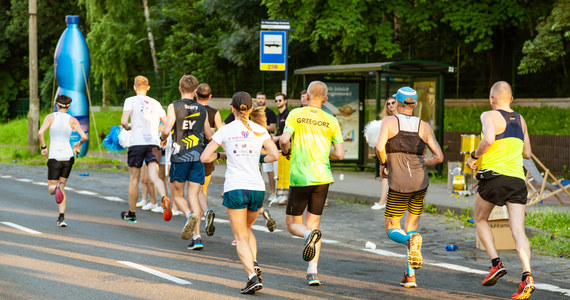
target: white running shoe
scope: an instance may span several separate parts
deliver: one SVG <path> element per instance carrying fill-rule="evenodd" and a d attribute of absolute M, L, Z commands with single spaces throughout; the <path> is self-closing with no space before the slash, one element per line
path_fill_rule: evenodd
<path fill-rule="evenodd" d="M 165 212 L 164 211 L 164 208 L 161 206 L 157 205 L 155 208 L 151 209 L 152 212 L 161 213 Z"/>
<path fill-rule="evenodd" d="M 143 206 L 147 204 L 147 201 L 143 199 L 142 199 L 136 203 L 136 207 L 138 208 L 142 208 Z"/>
<path fill-rule="evenodd" d="M 148 203 L 141 208 L 141 209 L 146 211 L 151 210 L 159 206 L 155 203 L 155 204 L 148 202 L 150 203 Z"/>
<path fill-rule="evenodd" d="M 273 203 L 277 201 L 277 198 L 276 193 L 275 195 L 274 193 L 270 195 L 268 199 L 269 204 L 270 203 Z"/>
<path fill-rule="evenodd" d="M 177 216 L 184 215 L 184 213 L 182 211 L 178 210 L 173 210 L 172 212 L 173 216 Z"/>
<path fill-rule="evenodd" d="M 277 199 L 278 204 L 281 205 L 286 205 L 288 200 L 288 197 L 286 195 L 282 195 L 277 198 Z"/>
<path fill-rule="evenodd" d="M 381 205 L 377 202 L 370 208 L 373 210 L 380 210 L 385 208 L 386 206 L 386 204 Z"/>

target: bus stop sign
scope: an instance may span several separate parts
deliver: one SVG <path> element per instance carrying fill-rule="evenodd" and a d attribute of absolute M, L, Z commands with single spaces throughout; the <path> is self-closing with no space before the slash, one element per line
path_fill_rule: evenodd
<path fill-rule="evenodd" d="M 287 46 L 286 31 L 260 31 L 260 70 L 265 71 L 285 71 L 286 67 L 286 50 Z"/>

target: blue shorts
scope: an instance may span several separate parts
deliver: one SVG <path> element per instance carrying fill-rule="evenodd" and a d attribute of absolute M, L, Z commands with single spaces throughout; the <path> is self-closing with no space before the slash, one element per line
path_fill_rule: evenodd
<path fill-rule="evenodd" d="M 259 210 L 263 203 L 265 191 L 256 191 L 250 190 L 238 189 L 225 192 L 223 195 L 223 206 L 232 209 L 240 209 L 247 208 L 251 211 L 255 212 Z"/>
<path fill-rule="evenodd" d="M 185 182 L 187 181 L 202 184 L 204 184 L 205 178 L 205 168 L 203 163 L 199 161 L 191 162 L 180 163 L 172 162 L 169 174 L 170 178 L 170 182 L 176 181 L 181 182 Z"/>

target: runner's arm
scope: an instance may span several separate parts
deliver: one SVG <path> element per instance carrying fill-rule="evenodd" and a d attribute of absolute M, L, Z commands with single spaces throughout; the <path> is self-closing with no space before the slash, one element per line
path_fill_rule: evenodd
<path fill-rule="evenodd" d="M 287 132 L 283 132 L 283 133 L 281 136 L 279 141 L 281 150 L 282 150 L 283 155 L 290 154 L 290 143 L 291 133 Z"/>
<path fill-rule="evenodd" d="M 170 104 L 167 109 L 167 112 L 166 121 L 160 137 L 161 141 L 164 141 L 169 136 L 172 129 L 176 120 L 175 119 L 175 115 L 174 108 L 172 104 Z"/>
<path fill-rule="evenodd" d="M 332 143 L 334 149 L 335 150 L 330 152 L 329 157 L 330 160 L 342 160 L 344 157 L 345 152 L 344 151 L 344 146 L 342 142 L 338 143 Z"/>
<path fill-rule="evenodd" d="M 443 162 L 444 156 L 440 146 L 436 139 L 432 128 L 425 122 L 421 120 L 424 129 L 427 135 L 427 139 L 426 143 L 428 146 L 432 154 L 432 156 L 424 160 L 424 164 L 427 168 L 438 164 Z"/>
<path fill-rule="evenodd" d="M 41 148 L 41 154 L 44 155 L 47 159 L 48 150 L 47 146 L 45 142 L 44 134 L 51 125 L 53 122 L 53 114 L 48 114 L 44 119 L 44 121 L 38 132 L 38 137 L 40 144 Z"/>
<path fill-rule="evenodd" d="M 475 164 L 478 158 L 489 150 L 495 140 L 495 128 L 491 114 L 494 112 L 492 111 L 482 112 L 480 119 L 482 124 L 482 132 L 483 136 L 477 148 L 473 154 L 477 159 L 470 157 L 467 159 L 466 163 L 468 167 L 475 170 L 476 168 Z"/>
<path fill-rule="evenodd" d="M 131 115 L 131 110 L 124 110 L 122 114 L 121 121 L 121 123 L 124 129 L 126 130 L 130 130 L 131 128 L 128 122 L 129 121 L 130 113 Z"/>
<path fill-rule="evenodd" d="M 73 146 L 73 150 L 76 154 L 80 152 L 81 150 L 81 146 L 84 142 L 88 140 L 88 138 L 86 134 L 82 128 L 79 122 L 76 118 L 72 117 L 71 119 L 70 117 L 70 125 L 74 131 L 75 130 L 81 137 L 81 139 Z"/>
<path fill-rule="evenodd" d="M 218 152 L 215 152 L 218 148 L 220 145 L 216 142 L 212 140 L 207 146 L 202 153 L 200 157 L 201 162 L 204 163 L 209 163 L 214 161 L 219 158 L 218 157 Z M 219 153 L 220 155 L 219 159 L 220 158 L 226 158 L 226 157 L 225 153 Z"/>
<path fill-rule="evenodd" d="M 524 136 L 524 142 L 523 151 L 522 156 L 523 154 L 523 158 L 527 159 L 531 158 L 532 154 L 532 152 L 530 140 L 527 129 L 527 126 L 525 121 L 523 117 L 521 115 L 521 123 Z"/>
<path fill-rule="evenodd" d="M 223 123 L 221 119 L 221 115 L 219 111 L 217 111 L 214 118 L 214 124 L 215 128 L 219 130 L 224 124 Z"/>
<path fill-rule="evenodd" d="M 206 112 L 206 117 L 204 123 L 204 132 L 206 139 L 210 140 L 214 132 L 214 131 L 213 127 L 212 129 L 208 121 L 208 115 Z"/>
<path fill-rule="evenodd" d="M 267 155 L 265 156 L 264 161 L 266 163 L 270 163 L 278 160 L 279 158 L 279 152 L 275 143 L 275 141 L 274 143 L 270 137 L 263 142 L 263 146 L 266 150 L 267 151 Z"/>

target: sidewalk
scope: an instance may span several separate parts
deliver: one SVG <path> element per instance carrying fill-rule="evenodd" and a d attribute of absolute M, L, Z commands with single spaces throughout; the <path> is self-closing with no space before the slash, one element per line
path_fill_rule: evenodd
<path fill-rule="evenodd" d="M 371 205 L 379 200 L 381 188 L 381 178 L 376 179 L 373 172 L 355 172 L 335 171 L 333 168 L 333 175 L 335 182 L 330 186 L 328 195 L 330 199 L 335 199 L 347 201 L 365 202 Z M 460 196 L 452 194 L 448 189 L 446 183 L 430 183 L 424 203 L 433 205 L 440 211 L 446 212 L 449 209 L 458 214 L 462 209 L 469 209 L 473 211 L 475 195 L 467 196 Z M 532 211 L 546 209 L 570 211 L 570 204 L 561 205 L 553 196 L 542 203 L 531 206 L 526 209 Z M 223 185 L 226 166 L 224 163 L 216 164 L 216 169 L 212 175 L 212 182 Z M 570 199 L 567 195 L 561 194 L 561 199 L 569 203 Z M 269 190 L 267 174 L 263 174 L 263 178 L 266 183 L 267 190 Z M 343 180 L 340 179 L 342 173 Z"/>

